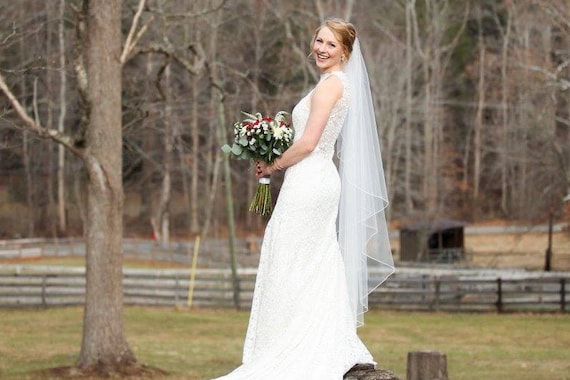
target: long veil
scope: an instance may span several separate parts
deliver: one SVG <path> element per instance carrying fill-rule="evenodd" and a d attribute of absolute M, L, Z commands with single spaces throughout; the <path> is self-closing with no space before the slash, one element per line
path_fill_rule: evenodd
<path fill-rule="evenodd" d="M 342 186 L 339 208 L 338 227 L 338 238 L 345 266 L 349 296 L 357 327 L 363 325 L 363 313 L 368 310 L 368 295 L 388 278 L 395 270 L 391 250 L 385 214 L 385 208 L 389 205 L 372 99 L 367 71 L 357 37 L 353 46 L 353 50 L 345 70 L 349 80 L 350 102 L 347 116 L 337 144 L 337 150 L 339 158 L 339 170 Z"/>

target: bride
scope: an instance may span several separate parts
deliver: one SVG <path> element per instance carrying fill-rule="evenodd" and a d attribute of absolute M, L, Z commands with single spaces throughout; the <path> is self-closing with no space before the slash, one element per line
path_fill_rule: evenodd
<path fill-rule="evenodd" d="M 357 335 L 356 328 L 363 323 L 362 315 L 367 309 L 367 295 L 394 272 L 384 212 L 388 203 L 368 79 L 354 25 L 339 19 L 328 19 L 317 29 L 312 41 L 312 55 L 321 74 L 320 82 L 293 108 L 292 119 L 296 135 L 294 144 L 270 166 L 260 161 L 255 165 L 258 178 L 286 169 L 284 179 L 273 214 L 265 229 L 249 324 L 244 345 L 242 365 L 219 380 L 340 380 L 355 364 L 366 363 L 375 364 L 373 357 Z M 339 171 L 333 162 L 336 140 L 339 159 Z"/>

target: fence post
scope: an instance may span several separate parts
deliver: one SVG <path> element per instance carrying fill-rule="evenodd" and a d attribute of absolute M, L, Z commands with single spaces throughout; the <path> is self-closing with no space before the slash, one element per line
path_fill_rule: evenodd
<path fill-rule="evenodd" d="M 502 278 L 498 277 L 500 278 L 497 278 L 497 310 L 500 314 L 503 310 L 503 304 L 502 295 L 503 297 L 502 290 Z"/>
<path fill-rule="evenodd" d="M 46 307 L 47 306 L 46 301 L 46 295 L 47 279 L 47 275 L 43 274 L 45 275 L 42 275 L 42 280 L 41 297 L 42 303 L 41 301 L 42 307 Z"/>
<path fill-rule="evenodd" d="M 179 279 L 178 274 L 175 274 L 175 287 L 174 291 L 175 295 L 175 306 L 178 306 L 179 300 L 178 290 L 179 286 Z"/>
<path fill-rule="evenodd" d="M 565 312 L 566 297 L 566 280 L 567 279 L 563 278 L 561 279 L 560 280 L 560 301 L 561 311 L 564 312 Z"/>
<path fill-rule="evenodd" d="M 439 311 L 440 299 L 440 287 L 441 283 L 439 278 L 436 278 L 435 281 L 435 301 L 434 299 L 435 307 L 435 311 Z"/>

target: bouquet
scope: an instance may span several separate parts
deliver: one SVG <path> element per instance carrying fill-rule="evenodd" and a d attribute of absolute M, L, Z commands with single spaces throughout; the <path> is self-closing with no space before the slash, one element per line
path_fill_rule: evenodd
<path fill-rule="evenodd" d="M 283 111 L 279 111 L 274 117 L 265 117 L 260 113 L 251 114 L 242 112 L 247 118 L 234 124 L 234 141 L 232 145 L 225 144 L 222 149 L 226 154 L 230 154 L 239 159 L 250 159 L 258 161 L 264 161 L 269 165 L 277 158 L 282 155 L 284 151 L 290 147 L 293 142 L 294 131 L 290 124 L 285 116 L 287 113 Z M 272 203 L 270 189 L 270 178 L 268 176 L 259 179 L 259 183 L 254 197 L 250 205 L 249 210 L 263 216 L 272 214 Z"/>

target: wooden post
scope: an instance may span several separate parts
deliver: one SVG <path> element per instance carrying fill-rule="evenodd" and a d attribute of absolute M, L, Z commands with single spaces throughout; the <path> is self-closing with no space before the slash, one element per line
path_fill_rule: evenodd
<path fill-rule="evenodd" d="M 440 303 L 440 287 L 441 285 L 440 280 L 438 277 L 435 281 L 435 311 L 439 311 Z"/>
<path fill-rule="evenodd" d="M 566 308 L 565 309 L 566 303 L 566 280 L 567 279 L 563 278 L 561 279 L 560 280 L 560 295 L 561 307 L 561 311 L 564 312 Z"/>
<path fill-rule="evenodd" d="M 46 290 L 47 284 L 47 275 L 43 275 L 42 278 L 41 297 L 42 307 L 47 307 L 46 296 L 47 288 Z"/>
<path fill-rule="evenodd" d="M 544 271 L 551 271 L 552 263 L 552 246 L 553 224 L 553 212 L 551 211 L 549 215 L 548 234 L 548 243 L 547 248 L 545 254 L 545 262 Z"/>
<path fill-rule="evenodd" d="M 500 314 L 503 310 L 503 302 L 502 297 L 503 299 L 502 288 L 502 280 L 499 276 L 499 278 L 497 278 L 497 310 Z"/>
<path fill-rule="evenodd" d="M 414 352 L 409 352 L 407 359 L 407 380 L 448 380 L 447 365 L 446 354 L 434 351 L 416 351 Z"/>

